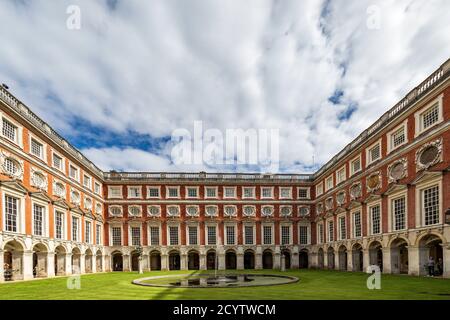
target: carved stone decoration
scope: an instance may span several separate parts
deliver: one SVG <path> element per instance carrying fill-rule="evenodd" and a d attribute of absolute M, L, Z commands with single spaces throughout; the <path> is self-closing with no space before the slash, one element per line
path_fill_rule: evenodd
<path fill-rule="evenodd" d="M 318 203 L 317 206 L 317 208 L 316 209 L 318 214 L 324 213 L 323 212 L 323 205 L 322 203 Z"/>
<path fill-rule="evenodd" d="M 380 189 L 381 185 L 381 176 L 380 172 L 374 172 L 376 173 L 372 173 L 369 177 L 366 178 L 366 183 L 368 192 L 373 192 L 376 190 Z"/>
<path fill-rule="evenodd" d="M 178 206 L 167 206 L 167 212 L 166 212 L 168 216 L 172 217 L 179 216 L 180 214 L 180 210 Z"/>
<path fill-rule="evenodd" d="M 406 157 L 401 159 L 397 160 L 392 163 L 388 166 L 388 182 L 391 183 L 391 182 L 395 182 L 404 178 L 407 177 L 407 161 Z"/>
<path fill-rule="evenodd" d="M 326 210 L 331 210 L 333 207 L 333 199 L 334 198 L 330 197 L 325 200 L 325 204 Z"/>
<path fill-rule="evenodd" d="M 193 217 L 198 216 L 199 212 L 199 207 L 197 206 L 187 206 L 186 208 L 186 212 L 187 216 Z"/>
<path fill-rule="evenodd" d="M 42 190 L 46 190 L 48 189 L 48 185 L 47 174 L 42 171 L 32 167 L 31 170 L 31 185 L 36 188 Z"/>
<path fill-rule="evenodd" d="M 152 205 L 153 206 L 148 206 L 147 211 L 148 215 L 154 217 L 159 217 L 161 214 L 161 210 L 160 206 Z"/>
<path fill-rule="evenodd" d="M 248 217 L 251 216 L 255 216 L 256 210 L 254 206 L 244 206 L 243 209 L 243 215 Z"/>
<path fill-rule="evenodd" d="M 206 215 L 211 217 L 219 215 L 218 214 L 218 207 L 216 206 L 206 206 L 205 211 Z"/>
<path fill-rule="evenodd" d="M 225 216 L 232 217 L 237 215 L 237 210 L 236 206 L 231 206 L 229 205 L 224 207 L 224 214 Z"/>
<path fill-rule="evenodd" d="M 283 217 L 288 217 L 292 215 L 292 207 L 290 206 L 282 206 L 280 209 L 280 216 Z"/>
<path fill-rule="evenodd" d="M 273 210 L 274 212 L 273 206 L 263 206 L 261 211 L 261 215 L 265 217 L 268 217 L 273 216 Z"/>
<path fill-rule="evenodd" d="M 65 195 L 66 191 L 65 186 L 62 182 L 54 180 L 53 183 L 53 194 L 59 197 L 64 198 L 65 198 Z"/>
<path fill-rule="evenodd" d="M 361 183 L 356 183 L 352 185 L 350 189 L 350 196 L 352 200 L 354 200 L 360 197 L 361 197 L 362 193 L 362 187 Z"/>
<path fill-rule="evenodd" d="M 13 156 L 9 153 L 5 151 L 1 151 L 0 154 L 0 166 L 2 173 L 3 173 L 13 178 L 18 180 L 22 180 L 23 179 L 23 175 L 24 161 Z"/>
<path fill-rule="evenodd" d="M 299 207 L 298 212 L 299 216 L 302 217 L 308 216 L 310 213 L 310 211 L 309 207 L 305 207 L 306 206 L 302 207 Z"/>
<path fill-rule="evenodd" d="M 415 161 L 416 165 L 416 172 L 427 169 L 432 166 L 442 161 L 442 138 L 436 140 L 423 145 L 423 146 L 416 151 Z"/>
<path fill-rule="evenodd" d="M 81 198 L 80 193 L 76 190 L 72 188 L 71 187 L 70 199 L 72 204 L 78 205 L 80 204 Z"/>
<path fill-rule="evenodd" d="M 340 191 L 336 196 L 336 201 L 339 206 L 342 206 L 345 202 L 346 196 L 346 192 L 344 191 Z"/>

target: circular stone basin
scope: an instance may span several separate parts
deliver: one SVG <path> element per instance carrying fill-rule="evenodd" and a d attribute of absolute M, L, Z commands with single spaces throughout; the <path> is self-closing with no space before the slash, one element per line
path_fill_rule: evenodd
<path fill-rule="evenodd" d="M 177 274 L 175 275 L 167 275 L 142 278 L 134 280 L 132 283 L 138 285 L 154 287 L 191 288 L 221 288 L 261 286 L 268 286 L 294 283 L 300 280 L 296 277 L 280 275 L 260 274 L 223 274 L 215 276 L 214 274 Z"/>

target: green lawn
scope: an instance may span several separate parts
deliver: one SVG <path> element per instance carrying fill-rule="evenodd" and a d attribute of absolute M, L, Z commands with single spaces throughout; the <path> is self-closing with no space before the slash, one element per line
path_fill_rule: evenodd
<path fill-rule="evenodd" d="M 277 273 L 300 277 L 300 282 L 285 285 L 262 287 L 236 288 L 194 288 L 190 289 L 174 288 L 156 288 L 133 285 L 131 281 L 139 277 L 179 273 L 183 274 L 188 272 L 184 271 L 158 272 L 154 271 L 140 275 L 130 272 L 111 273 L 87 275 L 81 276 L 81 288 L 69 290 L 66 285 L 67 281 L 66 277 L 0 284 L 0 299 L 144 299 L 241 299 L 245 300 L 258 299 L 441 299 L 450 300 L 450 279 L 414 277 L 398 275 L 381 275 L 381 290 L 369 290 L 366 286 L 367 274 L 346 272 L 314 270 L 297 270 L 282 272 L 264 270 L 253 272 L 268 273 Z"/>

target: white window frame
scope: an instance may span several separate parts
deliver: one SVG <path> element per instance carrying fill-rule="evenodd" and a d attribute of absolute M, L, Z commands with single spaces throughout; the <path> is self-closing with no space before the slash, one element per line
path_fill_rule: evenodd
<path fill-rule="evenodd" d="M 87 219 L 85 218 L 84 222 L 83 226 L 84 225 L 83 231 L 84 241 L 83 241 L 84 243 L 93 244 L 93 237 L 94 233 L 93 226 L 95 226 L 92 220 L 91 219 Z M 86 236 L 87 233 L 86 230 L 87 223 L 90 223 L 89 242 L 87 241 Z"/>
<path fill-rule="evenodd" d="M 236 199 L 237 197 L 237 188 L 235 185 L 234 187 L 230 186 L 224 186 L 223 189 L 223 198 L 226 199 Z M 228 189 L 234 189 L 233 194 L 234 192 L 234 196 L 227 196 L 226 194 L 226 190 Z"/>
<path fill-rule="evenodd" d="M 17 233 L 24 234 L 26 230 L 25 219 L 25 199 L 24 195 L 18 192 L 8 189 L 0 188 L 1 194 L 2 200 L 1 198 L 2 204 L 2 222 L 3 231 L 16 234 Z M 17 231 L 13 232 L 14 231 L 6 231 L 6 208 L 5 197 L 7 196 L 13 197 L 18 199 L 17 218 Z"/>
<path fill-rule="evenodd" d="M 79 214 L 75 214 L 72 212 L 71 211 L 70 218 L 71 226 L 70 224 L 71 236 L 70 241 L 74 242 L 81 243 L 82 237 L 82 229 L 81 231 L 82 218 Z M 76 218 L 77 220 L 77 240 L 75 241 L 73 235 L 73 218 Z"/>
<path fill-rule="evenodd" d="M 161 199 L 161 186 L 147 186 L 147 198 L 150 199 Z M 150 190 L 153 189 L 157 189 L 158 191 L 158 196 L 151 196 L 150 194 Z"/>
<path fill-rule="evenodd" d="M 139 241 L 141 247 L 143 244 L 143 234 L 142 225 L 139 223 L 130 223 L 128 228 L 129 246 L 137 246 L 133 244 L 132 229 L 133 228 L 140 228 Z"/>
<path fill-rule="evenodd" d="M 294 198 L 292 196 L 292 187 L 284 187 L 280 186 L 279 189 L 279 199 L 290 199 Z M 282 195 L 282 191 L 284 190 L 288 190 L 289 195 L 285 197 L 283 196 Z"/>
<path fill-rule="evenodd" d="M 296 188 L 297 192 L 297 199 L 310 199 L 310 187 L 298 187 Z M 299 194 L 299 190 L 306 190 L 306 197 L 300 197 Z"/>
<path fill-rule="evenodd" d="M 35 204 L 44 208 L 42 226 L 42 235 L 39 236 L 42 237 L 49 237 L 49 207 L 47 202 L 32 198 L 31 201 L 31 209 L 32 213 L 31 222 L 32 233 L 35 237 L 34 230 L 34 206 Z"/>
<path fill-rule="evenodd" d="M 130 185 L 132 186 L 127 186 L 127 198 L 130 199 L 142 199 L 142 186 L 138 185 Z M 130 192 L 132 188 L 137 188 L 139 191 L 139 195 L 137 196 L 131 195 Z"/>
<path fill-rule="evenodd" d="M 378 160 L 382 159 L 382 147 L 381 138 L 378 139 L 378 140 L 366 148 L 366 167 L 371 164 L 377 162 Z M 371 153 L 370 151 L 374 149 L 377 145 L 379 148 L 379 157 L 376 159 L 372 160 L 371 157 Z"/>
<path fill-rule="evenodd" d="M 162 229 L 160 225 L 155 223 L 149 223 L 147 227 L 147 233 L 148 245 L 151 246 L 160 246 L 162 241 L 161 235 Z M 152 244 L 152 239 L 151 228 L 158 228 L 158 244 Z"/>
<path fill-rule="evenodd" d="M 100 195 L 101 195 L 102 189 L 102 184 L 96 180 L 92 179 L 94 180 L 94 190 L 93 190 L 95 194 Z M 99 189 L 97 193 L 96 186 L 97 184 L 99 187 Z"/>
<path fill-rule="evenodd" d="M 327 192 L 332 189 L 334 188 L 334 178 L 333 174 L 329 175 L 325 180 L 325 192 Z M 331 186 L 329 186 L 329 181 L 331 181 Z"/>
<path fill-rule="evenodd" d="M 291 223 L 280 223 L 279 228 L 279 237 L 280 245 L 289 245 L 293 245 L 293 224 Z M 284 244 L 283 244 L 282 237 L 283 239 L 283 235 L 282 231 L 283 227 L 289 227 L 289 242 Z"/>
<path fill-rule="evenodd" d="M 350 166 L 350 176 L 352 176 L 357 173 L 361 172 L 363 168 L 362 167 L 362 157 L 360 153 L 359 155 L 350 160 L 349 164 Z M 354 164 L 358 159 L 361 167 L 357 170 L 354 170 L 353 162 Z"/>
<path fill-rule="evenodd" d="M 274 226 L 274 224 L 272 223 L 262 223 L 261 226 L 261 245 L 265 246 L 274 245 L 275 241 Z M 271 243 L 268 243 L 268 244 L 264 242 L 264 227 L 270 227 L 271 229 Z"/>
<path fill-rule="evenodd" d="M 200 198 L 199 186 L 185 186 L 185 198 L 188 199 L 196 199 Z M 195 189 L 196 191 L 196 196 L 189 196 L 189 189 Z"/>
<path fill-rule="evenodd" d="M 401 124 L 397 126 L 393 129 L 387 134 L 387 154 L 388 154 L 404 145 L 408 143 L 408 132 L 407 119 L 405 119 Z M 403 129 L 404 134 L 405 138 L 405 141 L 397 146 L 394 146 L 393 140 L 394 134 L 396 134 L 402 127 Z"/>
<path fill-rule="evenodd" d="M 388 231 L 391 232 L 400 232 L 404 231 L 408 229 L 408 195 L 407 190 L 404 190 L 397 192 L 388 196 Z M 395 230 L 394 227 L 394 222 L 395 224 L 393 213 L 393 200 L 403 197 L 405 197 L 405 228 L 400 230 Z"/>
<path fill-rule="evenodd" d="M 180 199 L 181 195 L 180 194 L 180 186 L 166 186 L 166 199 Z M 169 191 L 169 189 L 177 189 L 177 196 L 170 196 Z"/>
<path fill-rule="evenodd" d="M 440 95 L 418 111 L 414 114 L 415 120 L 415 137 L 443 122 L 444 121 L 443 114 L 443 94 L 440 94 Z M 425 113 L 437 103 L 438 105 L 438 121 L 432 125 L 425 129 L 423 127 L 423 114 Z"/>
<path fill-rule="evenodd" d="M 167 246 L 179 246 L 182 244 L 181 237 L 181 229 L 179 224 L 167 224 L 167 236 L 166 240 L 167 242 Z M 177 244 L 173 244 L 171 243 L 170 228 L 173 227 L 177 227 L 178 235 Z"/>
<path fill-rule="evenodd" d="M 218 186 L 205 186 L 204 189 L 204 198 L 207 199 L 217 199 L 218 197 Z M 215 196 L 208 196 L 208 189 L 214 189 L 215 191 Z"/>
<path fill-rule="evenodd" d="M 186 241 L 187 241 L 186 245 L 191 246 L 196 246 L 200 245 L 200 240 L 199 233 L 200 227 L 198 224 L 188 223 L 186 225 Z M 196 238 L 196 244 L 191 244 L 191 238 L 189 230 L 190 227 L 195 227 L 196 229 L 196 235 L 195 240 Z"/>
<path fill-rule="evenodd" d="M 54 217 L 54 239 L 59 240 L 67 240 L 67 210 L 63 208 L 57 207 L 55 207 L 53 211 Z M 61 213 L 62 215 L 62 223 L 61 238 L 56 238 L 57 231 L 56 226 L 56 217 L 57 213 Z"/>
<path fill-rule="evenodd" d="M 242 225 L 243 231 L 243 245 L 246 246 L 251 246 L 256 244 L 256 226 L 255 224 L 245 223 Z M 252 243 L 250 244 L 246 242 L 247 233 L 246 232 L 246 227 L 252 227 Z"/>
<path fill-rule="evenodd" d="M 260 188 L 260 199 L 274 199 L 274 187 L 263 186 L 261 187 Z M 264 191 L 265 190 L 270 190 L 270 196 L 265 196 L 263 195 Z"/>
<path fill-rule="evenodd" d="M 205 223 L 205 244 L 208 245 L 218 245 L 218 227 L 216 223 Z M 210 244 L 209 242 L 208 227 L 215 227 L 215 242 L 214 244 Z"/>
<path fill-rule="evenodd" d="M 69 161 L 68 172 L 68 176 L 70 179 L 75 181 L 79 183 L 80 181 L 81 171 L 80 167 L 74 164 L 73 162 Z M 77 173 L 76 176 L 76 178 L 72 177 L 70 174 L 71 167 L 75 168 Z"/>
<path fill-rule="evenodd" d="M 362 208 L 360 205 L 360 207 L 352 209 L 350 212 L 350 224 L 351 238 L 349 239 L 359 239 L 363 237 L 363 215 Z M 360 216 L 360 231 L 361 235 L 360 236 L 356 236 L 356 235 L 355 214 L 359 212 Z"/>
<path fill-rule="evenodd" d="M 347 229 L 348 223 L 346 213 L 343 213 L 336 216 L 336 221 L 338 225 L 337 228 L 337 235 L 338 241 L 341 241 L 349 239 L 348 232 L 347 233 L 348 227 Z M 345 228 L 345 238 L 343 238 L 341 230 L 341 219 L 344 218 Z"/>
<path fill-rule="evenodd" d="M 367 204 L 367 225 L 369 226 L 368 230 L 370 235 L 379 235 L 383 233 L 382 227 L 383 225 L 383 211 L 381 199 L 377 201 L 371 202 Z M 372 208 L 376 207 L 379 206 L 380 214 L 380 232 L 378 233 L 374 233 L 373 226 L 372 212 Z"/>
<path fill-rule="evenodd" d="M 310 245 L 311 243 L 311 225 L 308 223 L 298 223 L 298 244 L 301 245 Z M 300 237 L 300 227 L 307 227 L 307 243 L 305 244 L 301 244 Z"/>
<path fill-rule="evenodd" d="M 121 224 L 112 224 L 110 225 L 109 234 L 109 245 L 113 247 L 115 246 L 119 246 L 120 245 L 117 245 L 113 244 L 113 234 L 112 229 L 115 228 L 120 228 L 121 232 L 121 242 L 120 247 L 121 245 L 122 247 L 124 243 L 124 239 L 123 234 L 124 233 L 123 229 L 123 225 Z"/>
<path fill-rule="evenodd" d="M 343 166 L 339 168 L 336 172 L 336 185 L 337 185 L 343 182 L 347 179 L 346 172 L 346 164 L 343 165 Z M 340 173 L 343 172 L 343 178 L 340 178 Z"/>
<path fill-rule="evenodd" d="M 316 190 L 316 197 L 321 196 L 324 192 L 324 186 L 323 181 L 319 183 L 318 183 L 315 188 Z"/>
<path fill-rule="evenodd" d="M 82 183 L 83 187 L 88 188 L 90 191 L 92 188 L 92 181 L 93 181 L 92 177 L 84 172 L 83 171 L 82 180 L 83 180 Z M 86 177 L 89 182 L 86 186 L 85 180 L 86 182 Z"/>
<path fill-rule="evenodd" d="M 103 235 L 103 225 L 100 223 L 96 223 L 95 226 L 95 244 L 98 245 L 102 245 Z M 99 227 L 100 231 L 98 233 L 97 227 Z M 98 239 L 99 241 L 96 240 Z"/>
<path fill-rule="evenodd" d="M 246 186 L 242 186 L 242 199 L 256 199 L 256 187 L 252 186 L 254 187 Z M 245 194 L 245 190 L 249 190 L 247 189 L 252 190 L 252 196 L 246 196 Z"/>
<path fill-rule="evenodd" d="M 237 226 L 235 223 L 229 224 L 231 223 L 225 223 L 223 227 L 224 229 L 224 244 L 227 245 L 237 245 L 238 241 L 238 237 Z M 232 227 L 234 230 L 234 243 L 229 243 L 228 240 L 227 227 Z"/>
<path fill-rule="evenodd" d="M 430 227 L 442 224 L 443 222 L 443 212 L 445 211 L 443 205 L 443 188 L 442 177 L 440 176 L 433 179 L 420 183 L 416 185 L 416 191 L 415 197 L 416 201 L 415 206 L 415 213 L 416 227 Z M 425 225 L 425 216 L 423 198 L 423 191 L 434 186 L 438 186 L 439 190 L 439 223 L 433 224 Z"/>
<path fill-rule="evenodd" d="M 45 162 L 47 162 L 47 144 L 45 143 L 40 139 L 37 136 L 33 135 L 30 131 L 29 136 L 29 154 L 40 159 L 44 161 Z M 32 140 L 34 140 L 40 144 L 42 145 L 42 155 L 40 156 L 38 156 L 33 153 L 32 152 Z"/>
<path fill-rule="evenodd" d="M 120 186 L 108 186 L 108 198 L 111 199 L 122 199 L 123 197 L 123 189 L 122 185 L 118 185 Z M 113 197 L 112 190 L 116 190 L 114 189 L 119 189 L 120 191 L 120 195 L 114 196 Z"/>
<path fill-rule="evenodd" d="M 13 143 L 23 149 L 23 126 L 22 126 L 16 121 L 2 112 L 0 112 L 0 133 L 1 137 L 2 137 L 8 141 Z M 9 122 L 14 126 L 17 128 L 16 135 L 16 141 L 14 141 L 3 135 L 3 118 Z"/>
<path fill-rule="evenodd" d="M 65 164 L 65 159 L 61 154 L 57 152 L 53 149 L 52 149 L 51 166 L 53 168 L 61 172 L 65 172 L 65 168 L 66 162 Z M 55 155 L 59 158 L 61 159 L 61 168 L 55 167 L 54 164 L 54 157 Z"/>

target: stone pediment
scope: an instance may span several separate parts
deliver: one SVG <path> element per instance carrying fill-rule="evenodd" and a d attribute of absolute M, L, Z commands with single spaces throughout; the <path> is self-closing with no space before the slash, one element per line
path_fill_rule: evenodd
<path fill-rule="evenodd" d="M 373 194 L 369 194 L 364 200 L 365 205 L 366 204 L 370 202 L 376 201 L 381 199 L 381 195 L 380 194 L 376 194 L 372 193 Z"/>
<path fill-rule="evenodd" d="M 40 190 L 40 191 L 31 192 L 29 193 L 32 198 L 36 198 L 47 202 L 50 203 L 52 202 L 52 198 L 45 192 Z"/>
<path fill-rule="evenodd" d="M 425 181 L 430 180 L 434 178 L 440 177 L 442 174 L 442 172 L 438 171 L 421 171 L 411 183 L 413 185 L 415 185 Z"/>
<path fill-rule="evenodd" d="M 19 181 L 17 180 L 10 180 L 8 181 L 1 181 L 0 184 L 1 186 L 9 188 L 22 193 L 24 194 L 28 193 L 29 190 Z"/>
<path fill-rule="evenodd" d="M 386 191 L 382 194 L 384 195 L 388 195 L 393 194 L 397 192 L 402 191 L 407 189 L 407 184 L 391 183 L 388 187 Z"/>

